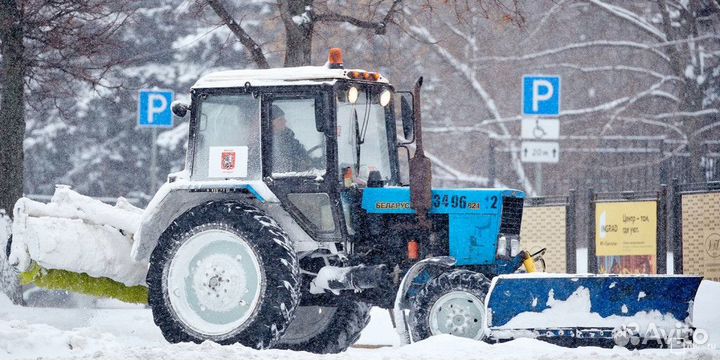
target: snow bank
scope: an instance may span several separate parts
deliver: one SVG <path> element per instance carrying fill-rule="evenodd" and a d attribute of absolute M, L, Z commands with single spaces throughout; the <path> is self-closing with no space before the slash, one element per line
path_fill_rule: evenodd
<path fill-rule="evenodd" d="M 694 304 L 693 311 L 693 321 L 696 328 L 706 332 L 708 335 L 708 343 L 715 347 L 716 349 L 720 349 L 720 300 L 720 282 L 704 280 L 698 290 Z M 720 353 L 715 355 L 715 359 L 720 359 Z"/>
<path fill-rule="evenodd" d="M 123 198 L 119 198 L 116 205 L 112 206 L 74 192 L 68 186 L 58 186 L 50 203 L 46 204 L 23 198 L 16 203 L 12 228 L 13 238 L 10 262 L 21 270 L 27 270 L 33 260 L 45 269 L 58 269 L 87 274 L 93 277 L 107 277 L 129 286 L 144 285 L 148 264 L 144 262 L 132 262 L 130 256 L 133 240 L 132 236 L 140 226 L 142 210 L 133 206 Z"/>
<path fill-rule="evenodd" d="M 669 350 L 665 349 L 632 351 L 623 348 L 603 349 L 594 347 L 564 348 L 531 339 L 519 339 L 501 344 L 490 344 L 449 336 L 437 336 L 408 346 L 373 349 L 352 348 L 344 353 L 320 356 L 308 353 L 279 350 L 256 351 L 240 345 L 222 346 L 208 342 L 201 344 L 170 344 L 166 342 L 153 322 L 150 310 L 142 308 L 126 309 L 58 309 L 26 308 L 13 305 L 6 297 L 0 294 L 0 359 L 7 360 L 44 357 L 54 359 L 160 359 L 177 360 L 202 358 L 212 360 L 234 358 L 257 360 L 261 359 L 288 360 L 322 359 L 329 360 L 392 360 L 515 359 L 531 360 L 540 359 L 585 360 L 590 359 L 637 360 L 650 359 L 673 360 L 701 360 L 720 359 L 720 332 L 710 332 L 710 345 L 701 348 Z M 703 280 L 695 304 L 696 325 L 716 329 L 720 328 L 720 315 L 717 310 L 717 300 L 720 296 L 720 283 Z M 391 325 L 387 310 L 375 308 L 371 312 L 372 320 L 363 332 L 358 343 L 362 345 L 397 344 L 397 336 Z"/>
<path fill-rule="evenodd" d="M 59 309 L 25 308 L 12 305 L 0 294 L 0 359 L 7 360 L 34 358 L 65 359 L 143 359 L 194 360 L 199 358 L 211 360 L 241 359 L 304 360 L 316 359 L 335 360 L 392 360 L 515 359 L 531 360 L 540 359 L 585 360 L 590 359 L 637 360 L 650 359 L 673 360 L 705 360 L 720 358 L 720 351 L 708 348 L 673 350 L 651 350 L 631 351 L 623 348 L 605 349 L 586 347 L 573 349 L 560 347 L 531 339 L 520 339 L 501 344 L 490 344 L 449 336 L 436 336 L 408 346 L 375 349 L 353 348 L 341 354 L 320 356 L 308 353 L 283 350 L 254 350 L 240 345 L 224 346 L 209 342 L 201 344 L 170 344 L 166 342 L 153 322 L 150 310 L 141 308 L 129 309 Z M 389 322 L 386 309 L 373 309 L 371 322 L 363 332 L 359 344 L 368 344 L 363 340 L 371 337 L 377 339 L 385 338 L 385 344 L 389 344 L 397 338 Z M 720 284 L 714 283 L 707 295 L 715 294 L 715 290 L 720 288 Z M 709 304 L 715 299 L 707 299 Z"/>
<path fill-rule="evenodd" d="M 10 235 L 10 221 L 9 217 L 5 214 L 4 210 L 0 209 L 0 248 L 4 251 L 8 239 Z"/>

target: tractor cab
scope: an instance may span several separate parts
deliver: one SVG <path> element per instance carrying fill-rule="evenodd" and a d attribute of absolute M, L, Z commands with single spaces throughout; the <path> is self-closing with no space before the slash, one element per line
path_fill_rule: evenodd
<path fill-rule="evenodd" d="M 227 71 L 209 74 L 198 81 L 191 91 L 192 103 L 190 107 L 175 104 L 177 116 L 190 109 L 190 140 L 186 165 L 192 182 L 208 182 L 238 180 L 255 182 L 254 187 L 267 187 L 304 231 L 316 241 L 341 242 L 351 234 L 349 206 L 360 203 L 361 189 L 370 186 L 400 185 L 394 106 L 395 90 L 379 73 L 360 70 L 347 70 L 342 67 L 342 56 L 338 49 L 333 49 L 327 66 L 280 69 Z"/>

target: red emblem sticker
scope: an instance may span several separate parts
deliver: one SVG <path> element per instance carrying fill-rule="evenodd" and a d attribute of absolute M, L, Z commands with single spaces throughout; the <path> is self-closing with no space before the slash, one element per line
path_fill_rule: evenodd
<path fill-rule="evenodd" d="M 225 172 L 232 172 L 235 170 L 236 164 L 236 160 L 237 156 L 235 151 L 223 151 L 221 155 L 221 170 Z"/>

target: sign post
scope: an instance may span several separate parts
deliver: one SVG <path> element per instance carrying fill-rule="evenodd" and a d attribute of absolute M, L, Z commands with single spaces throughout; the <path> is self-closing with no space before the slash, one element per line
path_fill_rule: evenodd
<path fill-rule="evenodd" d="M 142 128 L 152 128 L 152 138 L 149 175 L 150 183 L 150 195 L 156 191 L 157 183 L 157 128 L 173 128 L 173 115 L 171 109 L 174 93 L 168 90 L 160 90 L 142 89 L 139 91 L 138 104 L 138 126 Z"/>
<path fill-rule="evenodd" d="M 557 163 L 559 159 L 559 142 L 537 141 L 541 140 L 559 140 L 559 119 L 544 119 L 540 117 L 552 117 L 559 116 L 561 95 L 560 88 L 561 81 L 560 76 L 524 75 L 522 81 L 522 116 L 533 116 L 529 118 L 522 118 L 521 139 L 535 141 L 523 141 L 521 148 L 521 162 L 536 163 L 535 188 L 537 195 L 542 194 L 542 163 Z"/>

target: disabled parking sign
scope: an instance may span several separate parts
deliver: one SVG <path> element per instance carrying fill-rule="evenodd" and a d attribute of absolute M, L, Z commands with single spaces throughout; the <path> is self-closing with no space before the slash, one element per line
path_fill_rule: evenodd
<path fill-rule="evenodd" d="M 139 92 L 138 119 L 138 125 L 141 127 L 162 127 L 169 128 L 173 127 L 173 115 L 171 109 L 171 104 L 173 100 L 174 92 L 167 90 L 157 90 L 141 89 Z"/>
<path fill-rule="evenodd" d="M 524 75 L 523 77 L 522 106 L 522 115 L 545 116 L 558 116 L 560 112 L 560 86 L 561 82 L 559 76 Z"/>

